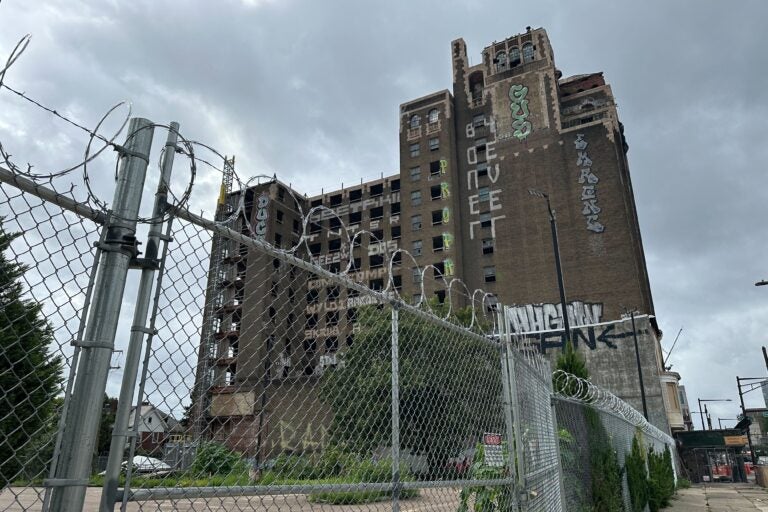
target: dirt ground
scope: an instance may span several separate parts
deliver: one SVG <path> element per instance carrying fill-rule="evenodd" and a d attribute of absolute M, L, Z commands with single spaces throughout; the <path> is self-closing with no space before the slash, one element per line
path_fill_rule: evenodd
<path fill-rule="evenodd" d="M 296 512 L 323 511 L 346 512 L 360 511 L 371 512 L 383 512 L 393 510 L 390 501 L 352 505 L 333 505 L 310 503 L 304 494 L 294 494 L 279 496 L 251 496 L 235 498 L 215 498 L 197 499 L 193 498 L 161 501 L 133 502 L 128 504 L 127 512 L 156 512 L 177 511 L 182 512 L 201 511 L 249 511 L 254 510 L 270 512 Z M 458 505 L 458 490 L 450 488 L 438 488 L 434 489 L 421 489 L 419 497 L 400 501 L 401 512 L 433 511 L 438 512 L 455 512 Z M 42 506 L 43 488 L 9 488 L 0 493 L 0 512 L 15 512 L 40 511 Z M 101 489 L 97 488 L 89 488 L 86 497 L 84 512 L 98 511 Z"/>

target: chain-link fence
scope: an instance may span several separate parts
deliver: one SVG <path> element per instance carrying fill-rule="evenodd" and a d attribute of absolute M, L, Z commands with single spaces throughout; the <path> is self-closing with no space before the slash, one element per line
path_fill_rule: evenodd
<path fill-rule="evenodd" d="M 628 460 L 635 442 L 644 459 L 648 459 L 648 453 L 660 455 L 669 450 L 672 463 L 673 479 L 677 479 L 676 447 L 673 439 L 646 421 L 638 412 L 610 393 L 572 375 L 557 371 L 554 376 L 559 390 L 553 401 L 558 423 L 557 437 L 559 445 L 564 498 L 566 503 L 566 510 L 593 510 L 596 506 L 603 510 L 635 510 L 629 486 L 630 473 Z"/>
<path fill-rule="evenodd" d="M 0 510 L 200 510 L 312 510 L 339 504 L 378 510 L 578 510 L 594 506 L 600 495 L 599 461 L 614 459 L 621 502 L 628 502 L 628 490 L 620 472 L 633 439 L 641 436 L 644 448 L 670 446 L 672 441 L 617 398 L 569 375 L 557 377 L 567 381 L 568 394 L 554 394 L 550 363 L 508 332 L 502 308 L 495 308 L 480 289 L 472 293 L 434 267 L 412 273 L 422 292 L 402 299 L 406 251 L 390 248 L 373 232 L 359 231 L 345 239 L 343 221 L 319 229 L 308 204 L 274 179 L 227 194 L 227 173 L 215 220 L 165 203 L 173 151 L 165 151 L 153 216 L 139 219 L 138 208 L 153 125 L 132 119 L 126 147 L 120 146 L 120 171 L 113 209 L 91 208 L 19 174 L 0 169 L 2 311 L 0 315 L 2 409 Z M 118 370 L 108 373 L 115 350 L 115 333 L 122 325 L 128 342 Z M 438 300 L 427 301 L 426 275 L 444 285 Z M 119 400 L 103 400 L 107 382 L 119 383 Z M 322 229 L 329 251 L 318 253 L 312 239 Z M 170 127 L 167 147 L 176 149 L 177 127 Z M 138 253 L 137 232 L 147 233 L 144 254 Z"/>
<path fill-rule="evenodd" d="M 23 510 L 29 507 L 39 509 L 44 490 L 36 485 L 49 476 L 50 463 L 57 448 L 57 429 L 66 405 L 63 399 L 65 389 L 72 384 L 66 380 L 79 355 L 78 343 L 83 334 L 79 327 L 90 297 L 89 282 L 98 249 L 100 215 L 79 204 L 80 216 L 60 205 L 77 206 L 70 194 L 47 195 L 31 181 L 0 168 L 0 291 L 0 483 L 3 489 L 0 499 L 0 510 Z"/>

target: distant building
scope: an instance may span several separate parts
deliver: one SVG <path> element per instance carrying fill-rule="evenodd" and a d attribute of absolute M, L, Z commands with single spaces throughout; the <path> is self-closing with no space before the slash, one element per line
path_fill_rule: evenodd
<path fill-rule="evenodd" d="M 137 448 L 146 454 L 153 455 L 160 455 L 166 443 L 174 436 L 180 435 L 184 432 L 178 421 L 169 414 L 144 401 L 139 409 L 140 419 L 139 417 Z M 129 418 L 129 425 L 133 426 L 137 407 L 133 406 Z"/>
<path fill-rule="evenodd" d="M 685 428 L 677 387 L 679 375 L 664 372 L 660 344 L 627 159 L 628 147 L 611 88 L 600 72 L 564 77 L 555 65 L 552 47 L 544 29 L 532 29 L 483 48 L 481 63 L 471 66 L 463 39 L 452 41 L 453 87 L 401 104 L 399 124 L 400 172 L 361 184 L 350 184 L 310 198 L 276 179 L 229 195 L 229 205 L 243 201 L 246 217 L 233 221 L 232 228 L 248 234 L 248 223 L 256 236 L 282 248 L 297 247 L 303 228 L 301 213 L 311 212 L 306 245 L 298 253 L 334 272 L 349 268 L 351 278 L 376 290 L 391 288 L 406 300 L 447 299 L 446 280 L 460 278 L 470 291 L 481 288 L 491 294 L 482 306 L 509 305 L 511 328 L 553 359 L 563 346 L 563 312 L 560 306 L 547 205 L 529 194 L 530 187 L 547 193 L 555 210 L 571 327 L 584 326 L 573 337 L 587 357 L 593 380 L 642 410 L 633 338 L 638 337 L 650 420 L 664 430 Z M 281 451 L 304 451 L 323 443 L 330 410 L 317 400 L 316 377 L 342 360 L 345 348 L 354 342 L 357 310 L 371 300 L 228 240 L 214 238 L 210 276 L 195 395 L 197 422 L 241 451 L 269 457 Z M 344 229 L 351 236 L 363 229 L 374 233 L 358 236 L 350 248 Z M 407 250 L 412 258 L 397 252 L 390 277 L 388 260 L 399 249 Z M 634 332 L 625 308 L 637 311 Z M 457 307 L 468 301 L 454 292 Z M 292 401 L 303 396 L 300 413 Z"/>
<path fill-rule="evenodd" d="M 684 430 L 688 431 L 693 430 L 693 421 L 691 416 L 691 412 L 685 388 L 686 386 L 680 385 L 678 389 L 679 393 L 679 398 L 682 410 L 683 420 L 685 426 Z"/>

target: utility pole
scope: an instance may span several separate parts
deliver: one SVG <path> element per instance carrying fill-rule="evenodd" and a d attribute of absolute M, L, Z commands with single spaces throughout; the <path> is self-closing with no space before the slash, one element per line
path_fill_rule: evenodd
<path fill-rule="evenodd" d="M 556 269 L 561 307 L 562 311 L 565 336 L 565 342 L 564 346 L 566 346 L 570 340 L 570 330 L 563 276 L 561 264 L 555 211 L 551 207 L 549 195 L 536 189 L 529 189 L 528 191 L 531 196 L 542 198 L 546 200 L 548 210 Z"/>
<path fill-rule="evenodd" d="M 648 419 L 648 415 L 646 398 L 641 363 L 639 352 L 639 346 L 635 322 L 634 311 L 633 309 L 630 313 L 634 344 L 639 381 L 644 416 L 647 421 Z"/>
<path fill-rule="evenodd" d="M 737 386 L 739 394 L 740 402 L 743 418 L 747 418 L 747 416 L 743 396 L 742 389 L 741 378 L 737 376 Z M 753 465 L 757 463 L 755 453 L 750 433 L 751 429 L 749 424 L 747 427 L 747 438 Z"/>
<path fill-rule="evenodd" d="M 765 346 L 762 347 L 762 352 L 764 357 L 764 361 L 766 365 L 766 369 L 768 370 L 768 353 Z"/>

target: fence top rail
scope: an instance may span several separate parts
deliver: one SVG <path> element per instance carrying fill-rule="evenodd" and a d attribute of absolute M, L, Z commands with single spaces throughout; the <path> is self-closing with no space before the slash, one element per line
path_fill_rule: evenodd
<path fill-rule="evenodd" d="M 293 254 L 280 249 L 263 240 L 251 237 L 234 230 L 220 223 L 195 214 L 183 208 L 171 207 L 171 213 L 179 218 L 217 234 L 249 246 L 265 254 L 312 273 L 321 278 L 372 297 L 379 303 L 388 304 L 392 307 L 414 315 L 455 333 L 470 337 L 476 341 L 492 346 L 498 350 L 502 346 L 494 336 L 484 336 L 459 325 L 452 323 L 429 312 L 423 310 L 383 291 L 377 291 L 354 281 L 345 275 L 337 274 L 320 267 Z"/>
<path fill-rule="evenodd" d="M 105 224 L 107 217 L 105 213 L 94 209 L 54 190 L 41 185 L 29 179 L 19 175 L 0 166 L 0 182 L 9 184 L 14 186 L 20 190 L 35 196 L 45 201 L 53 203 L 80 216 L 88 219 L 99 224 Z"/>

